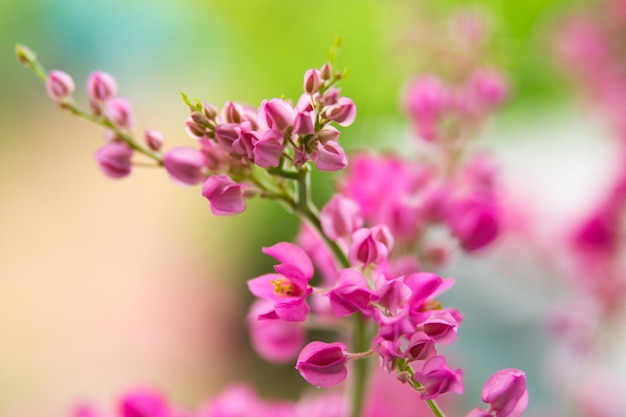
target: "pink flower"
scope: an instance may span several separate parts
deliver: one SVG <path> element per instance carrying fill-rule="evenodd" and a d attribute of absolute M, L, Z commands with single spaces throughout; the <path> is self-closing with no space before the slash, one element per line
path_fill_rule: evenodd
<path fill-rule="evenodd" d="M 329 343 L 314 341 L 305 346 L 298 357 L 296 368 L 305 380 L 315 386 L 326 388 L 339 384 L 347 377 L 347 348 L 345 344 L 339 342 Z"/>
<path fill-rule="evenodd" d="M 292 125 L 294 117 L 294 111 L 291 105 L 282 99 L 275 98 L 268 101 L 263 101 L 259 110 L 258 117 L 262 130 L 271 129 L 283 131 L 288 127 Z"/>
<path fill-rule="evenodd" d="M 367 281 L 357 269 L 352 268 L 348 268 L 341 271 L 337 285 L 335 288 L 328 292 L 328 296 L 333 310 L 336 315 L 340 317 L 349 315 L 357 311 L 364 315 L 369 316 L 372 310 L 370 302 L 379 298 L 373 291 L 369 289 Z"/>
<path fill-rule="evenodd" d="M 482 400 L 490 405 L 488 410 L 491 414 L 495 412 L 495 417 L 520 417 L 528 405 L 528 392 L 526 386 L 526 378 L 524 372 L 513 368 L 508 368 L 496 372 L 487 379 L 482 391 Z"/>
<path fill-rule="evenodd" d="M 282 134 L 275 130 L 271 129 L 266 131 L 258 141 L 254 145 L 253 153 L 254 155 L 254 163 L 261 167 L 267 168 L 270 167 L 278 167 L 280 163 L 280 159 L 285 146 L 284 140 Z"/>
<path fill-rule="evenodd" d="M 251 293 L 260 298 L 272 301 L 275 309 L 272 313 L 258 316 L 263 319 L 272 319 L 279 318 L 286 321 L 304 321 L 308 313 L 309 309 L 305 302 L 306 298 L 313 290 L 307 285 L 314 273 L 312 262 L 306 253 L 299 246 L 286 242 L 281 242 L 271 247 L 263 248 L 263 253 L 271 256 L 282 262 L 274 267 L 276 274 L 266 274 L 248 281 L 248 286 Z"/>
<path fill-rule="evenodd" d="M 356 202 L 339 194 L 335 194 L 322 210 L 320 217 L 322 228 L 327 237 L 333 240 L 343 237 L 347 237 L 363 225 L 363 216 L 360 208 Z"/>
<path fill-rule="evenodd" d="M 393 244 L 391 236 L 387 228 L 383 226 L 379 226 L 370 229 L 364 228 L 356 230 L 352 235 L 352 244 L 349 250 L 348 256 L 351 263 L 356 264 L 360 263 L 366 265 L 373 263 L 378 264 L 387 258 Z"/>
<path fill-rule="evenodd" d="M 46 89 L 50 98 L 56 101 L 62 100 L 72 94 L 75 88 L 74 82 L 71 76 L 63 71 L 54 70 L 49 72 L 46 82 Z"/>
<path fill-rule="evenodd" d="M 248 316 L 248 320 L 252 345 L 254 349 L 263 359 L 276 363 L 286 363 L 292 361 L 297 356 L 305 342 L 305 329 L 297 323 L 280 320 L 257 320 L 259 316 L 264 315 L 272 311 L 274 306 L 271 301 L 258 299 L 251 306 Z"/>
<path fill-rule="evenodd" d="M 203 181 L 204 177 L 202 170 L 203 170 L 205 161 L 201 152 L 193 148 L 187 147 L 177 147 L 170 150 L 164 155 L 163 160 L 164 166 L 172 180 L 179 185 L 194 185 Z"/>
<path fill-rule="evenodd" d="M 422 77 L 414 80 L 407 89 L 404 102 L 407 111 L 417 127 L 418 132 L 423 139 L 431 141 L 436 139 L 436 130 L 437 124 L 441 115 L 447 106 L 448 102 L 448 92 L 446 88 L 439 79 L 431 77 Z"/>
<path fill-rule="evenodd" d="M 449 368 L 443 356 L 434 356 L 426 361 L 421 372 L 414 373 L 414 380 L 421 384 L 425 388 L 420 397 L 422 400 L 435 399 L 440 395 L 447 392 L 455 392 L 462 395 L 464 389 L 463 384 L 461 379 L 463 374 L 462 370 L 458 369 L 453 371 Z"/>
<path fill-rule="evenodd" d="M 473 73 L 469 81 L 473 93 L 479 106 L 490 109 L 495 108 L 502 104 L 505 100 L 508 92 L 507 84 L 502 74 L 493 69 L 482 69 Z"/>
<path fill-rule="evenodd" d="M 314 122 L 315 113 L 312 111 L 302 111 L 295 114 L 294 120 L 294 128 L 292 133 L 301 135 L 314 134 L 315 132 L 315 120 Z"/>
<path fill-rule="evenodd" d="M 146 130 L 144 134 L 144 141 L 151 150 L 158 151 L 160 150 L 164 142 L 163 136 L 160 132 L 153 130 Z"/>
<path fill-rule="evenodd" d="M 138 389 L 127 393 L 120 399 L 118 407 L 120 417 L 170 417 L 171 415 L 168 405 L 163 397 L 158 393 L 148 389 Z"/>
<path fill-rule="evenodd" d="M 217 215 L 230 215 L 239 213 L 244 211 L 246 207 L 243 197 L 243 191 L 244 185 L 236 183 L 229 177 L 225 175 L 211 175 L 205 181 L 202 188 L 202 195 L 209 200 L 212 214 Z"/>
<path fill-rule="evenodd" d="M 466 199 L 453 202 L 450 206 L 447 217 L 447 223 L 453 233 L 459 240 L 461 247 L 468 252 L 473 252 L 486 246 L 496 239 L 500 231 L 500 213 L 492 197 L 488 195 L 476 195 Z"/>
<path fill-rule="evenodd" d="M 435 341 L 424 332 L 417 332 L 411 336 L 408 346 L 406 350 L 406 355 L 409 360 L 426 360 L 436 355 L 435 345 Z"/>
<path fill-rule="evenodd" d="M 103 102 L 114 97 L 117 93 L 117 83 L 113 76 L 105 72 L 95 71 L 90 74 L 87 81 L 87 92 L 91 100 L 97 102 Z"/>
<path fill-rule="evenodd" d="M 111 178 L 122 178 L 130 174 L 132 166 L 131 165 L 131 160 L 133 153 L 132 149 L 124 142 L 109 142 L 98 150 L 95 154 L 95 158 L 104 174 Z"/>
<path fill-rule="evenodd" d="M 130 102 L 126 99 L 121 97 L 115 97 L 106 101 L 106 113 L 111 122 L 120 128 L 125 129 L 131 129 L 135 123 L 132 115 Z"/>
<path fill-rule="evenodd" d="M 447 310 L 434 310 L 429 313 L 429 315 L 425 321 L 419 324 L 424 333 L 433 339 L 439 344 L 444 345 L 450 344 L 455 341 L 457 337 L 458 321 L 454 314 Z M 456 314 L 460 317 L 460 314 Z"/>
<path fill-rule="evenodd" d="M 346 97 L 340 97 L 335 104 L 324 109 L 326 118 L 329 120 L 334 121 L 340 125 L 346 127 L 351 125 L 354 121 L 356 117 L 356 107 L 353 101 Z"/>
<path fill-rule="evenodd" d="M 317 142 L 315 150 L 312 152 L 311 156 L 317 168 L 322 171 L 335 171 L 340 170 L 346 167 L 348 163 L 348 159 L 342 147 L 336 141 L 329 141 L 325 143 Z"/>

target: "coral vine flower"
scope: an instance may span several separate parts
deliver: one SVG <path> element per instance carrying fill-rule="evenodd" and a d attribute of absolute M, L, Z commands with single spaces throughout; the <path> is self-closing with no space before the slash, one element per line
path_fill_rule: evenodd
<path fill-rule="evenodd" d="M 52 70 L 48 75 L 46 82 L 46 89 L 49 96 L 51 98 L 54 100 L 60 100 L 65 98 L 72 94 L 75 88 L 74 82 L 70 75 L 62 71 L 56 70 Z"/>
<path fill-rule="evenodd" d="M 421 395 L 421 400 L 435 399 L 441 394 L 448 392 L 455 392 L 459 394 L 463 394 L 464 388 L 461 377 L 462 379 L 463 371 L 459 369 L 453 371 L 449 368 L 443 356 L 434 356 L 425 362 L 424 366 L 421 372 L 416 372 L 413 378 L 425 388 Z"/>
<path fill-rule="evenodd" d="M 304 321 L 308 313 L 309 309 L 305 302 L 306 298 L 313 290 L 307 285 L 314 273 L 312 262 L 304 250 L 294 244 L 286 242 L 282 242 L 273 246 L 263 249 L 263 253 L 271 256 L 282 262 L 274 268 L 277 273 L 263 275 L 248 281 L 248 286 L 252 294 L 263 299 L 274 301 L 274 312 L 258 316 L 258 318 L 271 319 L 279 318 L 288 321 Z"/>
<path fill-rule="evenodd" d="M 211 211 L 214 215 L 230 215 L 242 212 L 246 207 L 243 197 L 243 189 L 244 185 L 236 183 L 229 177 L 225 175 L 212 175 L 206 179 L 202 188 L 202 195 L 210 201 Z"/>
<path fill-rule="evenodd" d="M 357 269 L 352 268 L 348 268 L 341 271 L 336 288 L 332 289 L 328 294 L 331 306 L 337 316 L 346 316 L 358 311 L 367 316 L 371 315 L 372 309 L 369 303 L 379 298 L 368 286 L 366 279 Z"/>
<path fill-rule="evenodd" d="M 176 183 L 180 185 L 194 185 L 200 183 L 205 178 L 202 172 L 205 162 L 204 157 L 201 152 L 193 148 L 187 147 L 177 147 L 168 151 L 163 158 L 163 164 L 171 179 Z"/>
<path fill-rule="evenodd" d="M 130 174 L 132 168 L 131 161 L 133 153 L 132 149 L 126 144 L 122 142 L 117 142 L 113 141 L 106 144 L 97 151 L 94 156 L 98 163 L 103 173 L 109 177 L 117 179 L 125 177 Z"/>
<path fill-rule="evenodd" d="M 528 405 L 528 392 L 526 386 L 526 378 L 524 372 L 517 369 L 507 368 L 496 372 L 487 379 L 482 391 L 482 400 L 490 405 L 488 412 L 495 413 L 495 417 L 520 417 Z"/>
<path fill-rule="evenodd" d="M 341 342 L 329 343 L 314 341 L 305 346 L 298 357 L 296 368 L 305 380 L 315 386 L 326 388 L 336 385 L 343 381 L 347 375 L 347 346 Z"/>

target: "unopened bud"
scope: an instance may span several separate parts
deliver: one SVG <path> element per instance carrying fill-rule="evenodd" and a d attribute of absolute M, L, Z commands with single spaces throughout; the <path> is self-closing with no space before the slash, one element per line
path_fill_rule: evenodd
<path fill-rule="evenodd" d="M 212 104 L 208 103 L 203 103 L 202 106 L 202 111 L 206 118 L 210 120 L 214 120 L 217 116 L 218 112 L 216 107 Z"/>
<path fill-rule="evenodd" d="M 87 81 L 87 93 L 92 101 L 101 102 L 114 97 L 117 93 L 117 83 L 113 76 L 105 72 L 95 71 L 90 74 Z"/>
<path fill-rule="evenodd" d="M 305 92 L 310 95 L 318 91 L 321 80 L 319 71 L 316 69 L 311 69 L 306 71 L 304 75 L 304 83 L 303 87 Z"/>
<path fill-rule="evenodd" d="M 25 46 L 20 44 L 16 44 L 15 49 L 15 53 L 17 58 L 20 63 L 27 66 L 31 66 L 36 60 L 36 56 L 34 52 Z"/>
<path fill-rule="evenodd" d="M 202 113 L 197 111 L 193 111 L 191 114 L 191 118 L 196 125 L 201 126 L 208 124 L 208 120 L 206 116 Z"/>
<path fill-rule="evenodd" d="M 194 139 L 196 139 L 205 136 L 205 134 L 204 129 L 196 124 L 191 116 L 186 120 L 185 125 L 185 130 L 188 135 L 189 136 Z"/>
<path fill-rule="evenodd" d="M 48 94 L 50 98 L 56 101 L 62 100 L 72 94 L 75 88 L 74 82 L 71 76 L 66 73 L 62 71 L 54 70 L 49 73 L 46 83 L 46 89 Z"/>
<path fill-rule="evenodd" d="M 238 123 L 242 122 L 242 116 L 243 110 L 239 104 L 228 101 L 224 106 L 222 110 L 222 117 L 226 123 Z"/>
<path fill-rule="evenodd" d="M 402 371 L 397 373 L 396 378 L 403 384 L 408 382 L 411 378 L 410 373 L 407 371 Z"/>
<path fill-rule="evenodd" d="M 134 126 L 134 121 L 132 116 L 130 103 L 127 99 L 120 97 L 116 97 L 107 101 L 106 106 L 107 111 L 107 115 L 111 122 L 117 126 L 124 129 L 130 129 Z"/>
<path fill-rule="evenodd" d="M 321 67 L 319 74 L 321 79 L 324 80 L 330 80 L 332 76 L 332 72 L 331 68 L 329 64 L 325 64 Z"/>
<path fill-rule="evenodd" d="M 160 132 L 153 130 L 146 130 L 144 134 L 144 140 L 147 146 L 151 149 L 155 151 L 159 151 L 163 144 L 164 140 L 163 136 Z"/>

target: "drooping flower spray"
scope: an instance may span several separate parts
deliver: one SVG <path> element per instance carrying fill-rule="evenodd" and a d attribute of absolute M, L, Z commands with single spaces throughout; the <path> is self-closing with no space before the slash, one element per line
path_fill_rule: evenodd
<path fill-rule="evenodd" d="M 429 160 L 365 153 L 349 158 L 340 143 L 341 129 L 351 126 L 357 116 L 356 104 L 336 87 L 347 73 L 336 69 L 337 42 L 327 63 L 304 73 L 303 92 L 295 103 L 281 98 L 266 99 L 257 108 L 229 101 L 222 108 L 182 95 L 191 113 L 183 125 L 193 145 L 166 149 L 163 136 L 152 129 L 135 136 L 131 102 L 119 96 L 115 77 L 97 70 L 87 78 L 88 108 L 83 110 L 73 99 L 74 81 L 64 71 L 47 72 L 28 48 L 17 46 L 17 57 L 44 82 L 49 96 L 60 108 L 105 128 L 105 143 L 94 156 L 104 175 L 116 179 L 128 176 L 136 166 L 147 163 L 164 168 L 173 183 L 189 186 L 199 185 L 214 215 L 234 215 L 246 210 L 246 200 L 257 197 L 276 201 L 303 221 L 296 243 L 280 242 L 261 250 L 276 261 L 273 271 L 249 280 L 248 288 L 257 299 L 247 315 L 254 349 L 265 359 L 282 363 L 291 361 L 304 379 L 316 387 L 328 388 L 346 382 L 345 396 L 323 395 L 297 403 L 265 403 L 243 388 L 232 388 L 197 415 L 203 417 L 276 415 L 359 417 L 376 415 L 364 406 L 374 363 L 369 359 L 377 356 L 379 366 L 415 391 L 414 401 L 424 401 L 436 417 L 445 416 L 436 400 L 445 393 L 463 393 L 463 372 L 437 350 L 455 341 L 464 315 L 454 308 L 444 307 L 438 297 L 452 287 L 454 280 L 433 273 L 456 248 L 471 254 L 489 245 L 498 237 L 501 227 L 493 165 L 486 155 L 472 152 L 468 146 L 475 130 L 506 97 L 507 88 L 503 77 L 494 69 L 476 68 L 454 86 L 432 76 L 419 76 L 406 89 L 404 105 L 419 139 L 431 145 L 436 156 Z M 520 416 L 527 404 L 527 394 L 524 373 L 510 368 L 497 373 L 488 380 L 482 395 L 489 408 L 474 410 L 467 416 Z M 118 413 L 123 416 L 167 417 L 181 415 L 154 393 L 127 394 Z M 312 204 L 310 170 L 339 171 L 348 169 L 336 193 L 321 209 Z M 314 326 L 327 330 L 329 340 L 309 340 L 307 329 Z M 240 410 L 235 403 L 244 398 L 252 405 Z"/>

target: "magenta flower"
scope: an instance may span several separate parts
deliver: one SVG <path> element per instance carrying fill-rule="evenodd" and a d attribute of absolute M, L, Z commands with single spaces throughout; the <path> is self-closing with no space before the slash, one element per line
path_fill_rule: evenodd
<path fill-rule="evenodd" d="M 106 144 L 97 151 L 94 156 L 104 174 L 111 178 L 123 178 L 130 174 L 132 166 L 131 164 L 131 160 L 133 153 L 132 149 L 125 143 L 113 141 Z"/>
<path fill-rule="evenodd" d="M 229 177 L 225 175 L 211 175 L 205 181 L 202 188 L 202 195 L 209 200 L 212 214 L 217 215 L 230 215 L 239 213 L 244 211 L 246 207 L 243 195 L 243 191 L 244 185 L 236 183 Z"/>
<path fill-rule="evenodd" d="M 513 368 L 508 368 L 496 372 L 487 379 L 482 391 L 482 400 L 490 405 L 487 412 L 495 413 L 495 417 L 520 417 L 528 405 L 528 392 L 526 386 L 526 378 L 524 372 Z"/>
<path fill-rule="evenodd" d="M 325 109 L 325 114 L 327 119 L 334 121 L 340 125 L 346 127 L 351 125 L 354 121 L 356 117 L 356 107 L 353 101 L 346 97 L 340 97 L 335 104 Z"/>
<path fill-rule="evenodd" d="M 272 319 L 279 318 L 286 321 L 305 321 L 309 309 L 305 302 L 306 298 L 313 290 L 307 285 L 314 273 L 312 262 L 307 254 L 301 248 L 294 244 L 286 242 L 282 242 L 267 248 L 263 248 L 263 253 L 271 256 L 282 263 L 274 267 L 276 274 L 266 274 L 248 281 L 248 286 L 251 293 L 260 298 L 272 301 L 275 309 L 272 313 L 259 316 L 259 318 Z"/>
<path fill-rule="evenodd" d="M 500 214 L 498 208 L 490 195 L 475 195 L 468 198 L 461 200 L 452 203 L 449 209 L 447 219 L 447 223 L 454 235 L 458 238 L 461 245 L 466 251 L 471 252 L 482 248 L 486 246 L 496 239 L 500 231 Z"/>
<path fill-rule="evenodd" d="M 151 150 L 158 151 L 160 150 L 164 142 L 163 136 L 160 132 L 153 130 L 146 130 L 144 134 L 144 141 Z"/>
<path fill-rule="evenodd" d="M 411 336 L 408 346 L 406 350 L 406 355 L 409 360 L 426 360 L 436 355 L 435 345 L 435 341 L 424 332 L 417 332 Z"/>
<path fill-rule="evenodd" d="M 127 393 L 120 399 L 118 407 L 120 417 L 169 417 L 173 414 L 169 411 L 169 407 L 163 396 L 158 393 L 148 389 L 138 389 Z"/>
<path fill-rule="evenodd" d="M 356 202 L 339 194 L 335 194 L 324 207 L 321 212 L 320 217 L 322 228 L 327 237 L 333 240 L 343 237 L 347 237 L 363 225 L 363 216 L 360 208 Z"/>
<path fill-rule="evenodd" d="M 457 336 L 458 322 L 456 317 L 448 310 L 443 310 L 434 310 L 430 312 L 428 318 L 418 326 L 423 330 L 423 332 L 433 339 L 439 344 L 444 345 L 450 344 L 456 340 Z M 455 315 L 461 317 L 460 312 Z"/>
<path fill-rule="evenodd" d="M 284 139 L 281 133 L 271 129 L 266 131 L 258 141 L 254 145 L 253 153 L 254 159 L 254 163 L 261 167 L 267 168 L 270 167 L 278 167 L 280 163 L 280 159 L 285 146 Z"/>
<path fill-rule="evenodd" d="M 74 82 L 71 76 L 63 71 L 54 70 L 49 72 L 46 82 L 46 89 L 50 98 L 56 101 L 62 100 L 72 94 L 75 88 Z"/>
<path fill-rule="evenodd" d="M 298 357 L 296 368 L 305 380 L 315 386 L 326 388 L 339 384 L 347 377 L 347 348 L 345 344 L 339 342 L 329 343 L 314 341 L 305 346 Z"/>
<path fill-rule="evenodd" d="M 414 373 L 414 380 L 422 385 L 424 389 L 420 397 L 422 400 L 435 399 L 440 395 L 447 392 L 455 392 L 462 395 L 464 389 L 462 379 L 463 372 L 459 369 L 452 371 L 448 366 L 443 356 L 434 356 L 426 361 L 421 372 Z"/>
<path fill-rule="evenodd" d="M 320 74 L 319 70 L 315 69 L 308 69 L 304 75 L 304 79 L 303 88 L 306 94 L 311 95 L 318 92 L 319 86 L 321 82 Z"/>
<path fill-rule="evenodd" d="M 348 159 L 342 147 L 336 141 L 329 141 L 324 144 L 321 142 L 317 142 L 315 150 L 310 154 L 317 168 L 322 171 L 335 171 L 340 170 L 346 167 L 348 163 Z"/>
<path fill-rule="evenodd" d="M 331 306 L 335 314 L 340 317 L 349 315 L 357 311 L 367 316 L 371 315 L 372 309 L 370 302 L 378 299 L 378 297 L 373 291 L 369 289 L 367 281 L 357 269 L 353 268 L 348 268 L 341 271 L 338 281 L 337 286 L 328 293 Z"/>
<path fill-rule="evenodd" d="M 176 183 L 180 185 L 194 185 L 203 181 L 204 177 L 202 170 L 203 170 L 205 163 L 204 155 L 199 151 L 193 148 L 187 147 L 177 147 L 168 151 L 163 158 L 163 164 L 171 179 Z"/>
<path fill-rule="evenodd" d="M 102 102 L 112 98 L 117 94 L 117 83 L 114 77 L 107 73 L 99 71 L 95 71 L 90 74 L 87 81 L 87 92 L 91 100 L 97 102 Z"/>
<path fill-rule="evenodd" d="M 275 98 L 268 101 L 263 101 L 259 109 L 258 116 L 259 123 L 262 130 L 271 129 L 280 131 L 284 131 L 287 127 L 292 126 L 294 117 L 294 111 L 291 105 L 282 99 Z"/>
<path fill-rule="evenodd" d="M 382 226 L 371 228 L 362 228 L 355 231 L 352 235 L 352 244 L 348 252 L 349 259 L 352 264 L 359 264 L 367 265 L 371 263 L 378 264 L 387 258 L 393 244 L 393 240 L 387 228 Z"/>
<path fill-rule="evenodd" d="M 295 359 L 305 343 L 305 329 L 297 323 L 280 320 L 257 320 L 259 316 L 264 315 L 273 311 L 274 306 L 271 301 L 258 299 L 251 306 L 248 316 L 248 320 L 250 331 L 251 342 L 254 349 L 262 358 L 268 361 L 276 363 L 286 363 Z"/>

